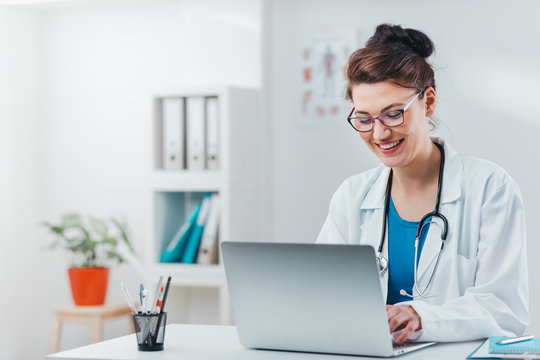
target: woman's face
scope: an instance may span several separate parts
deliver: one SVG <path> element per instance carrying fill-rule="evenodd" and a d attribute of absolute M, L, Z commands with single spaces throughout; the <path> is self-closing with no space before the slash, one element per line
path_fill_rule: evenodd
<path fill-rule="evenodd" d="M 431 142 L 428 131 L 428 118 L 433 114 L 435 106 L 435 91 L 430 87 L 424 91 L 423 99 L 416 98 L 404 114 L 404 123 L 394 127 L 388 127 L 382 124 L 378 119 L 374 121 L 372 130 L 358 133 L 373 153 L 387 166 L 393 168 L 405 167 L 414 163 L 415 159 L 420 159 L 423 151 L 430 151 Z M 389 82 L 380 82 L 373 84 L 358 84 L 352 86 L 352 98 L 356 112 L 351 116 L 374 117 L 392 110 L 402 110 L 406 104 L 414 98 L 418 91 L 414 89 L 404 88 Z"/>

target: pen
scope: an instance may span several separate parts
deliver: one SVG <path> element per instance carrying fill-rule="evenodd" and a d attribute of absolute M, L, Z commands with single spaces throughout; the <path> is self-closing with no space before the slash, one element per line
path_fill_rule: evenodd
<path fill-rule="evenodd" d="M 127 288 L 123 282 L 121 284 L 121 288 L 124 295 L 126 301 L 132 312 L 132 313 L 136 313 L 137 312 L 130 294 Z"/>
<path fill-rule="evenodd" d="M 141 309 L 142 307 L 143 297 L 142 295 L 144 288 L 143 284 L 141 282 L 140 287 L 140 291 L 139 293 L 140 299 Z"/>
<path fill-rule="evenodd" d="M 171 280 L 171 276 L 168 276 L 167 282 L 165 288 L 163 295 L 163 299 L 161 305 L 160 311 L 159 312 L 158 321 L 157 323 L 153 341 L 156 341 L 162 319 L 163 310 L 165 306 L 165 304 L 167 297 L 170 284 Z M 161 299 L 161 294 L 160 297 Z"/>
<path fill-rule="evenodd" d="M 142 294 L 141 309 L 143 313 L 146 313 L 148 310 L 148 291 L 143 289 Z"/>
<path fill-rule="evenodd" d="M 171 276 L 169 276 L 167 281 L 164 293 L 161 309 L 160 313 L 162 313 L 164 309 L 167 297 L 170 284 L 171 280 Z"/>
<path fill-rule="evenodd" d="M 505 345 L 512 344 L 525 341 L 532 340 L 534 337 L 534 335 L 527 335 L 525 336 L 512 338 L 501 340 L 496 343 L 498 345 Z"/>

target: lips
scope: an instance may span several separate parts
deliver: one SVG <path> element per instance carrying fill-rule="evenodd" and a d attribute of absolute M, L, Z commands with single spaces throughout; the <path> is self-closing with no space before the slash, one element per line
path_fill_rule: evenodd
<path fill-rule="evenodd" d="M 403 141 L 405 139 L 401 139 L 397 140 L 380 143 L 376 143 L 377 147 L 381 150 L 382 153 L 387 154 L 392 153 L 397 150 Z"/>

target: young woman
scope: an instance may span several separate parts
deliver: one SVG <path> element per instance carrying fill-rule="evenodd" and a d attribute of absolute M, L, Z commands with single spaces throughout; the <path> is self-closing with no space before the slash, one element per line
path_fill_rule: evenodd
<path fill-rule="evenodd" d="M 493 335 L 517 336 L 524 331 L 529 321 L 526 248 L 524 212 L 520 190 L 512 178 L 495 164 L 456 153 L 447 142 L 429 135 L 431 117 L 435 111 L 437 97 L 433 70 L 426 60 L 435 49 L 431 41 L 423 32 L 398 26 L 380 25 L 365 47 L 354 52 L 350 57 L 346 72 L 348 80 L 347 95 L 354 107 L 347 120 L 382 164 L 375 169 L 350 177 L 338 189 L 332 198 L 328 215 L 317 241 L 324 243 L 369 244 L 375 248 L 384 292 L 387 297 L 387 314 L 391 332 L 402 330 L 395 343 L 403 343 L 421 329 L 419 341 L 460 341 L 484 338 Z"/>

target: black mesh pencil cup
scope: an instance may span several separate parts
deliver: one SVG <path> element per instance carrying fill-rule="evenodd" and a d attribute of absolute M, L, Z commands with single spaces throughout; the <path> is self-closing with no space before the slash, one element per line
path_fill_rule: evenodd
<path fill-rule="evenodd" d="M 168 313 L 164 312 L 159 314 L 133 314 L 133 319 L 137 338 L 138 348 L 141 351 L 158 351 L 163 350 L 166 320 Z"/>

